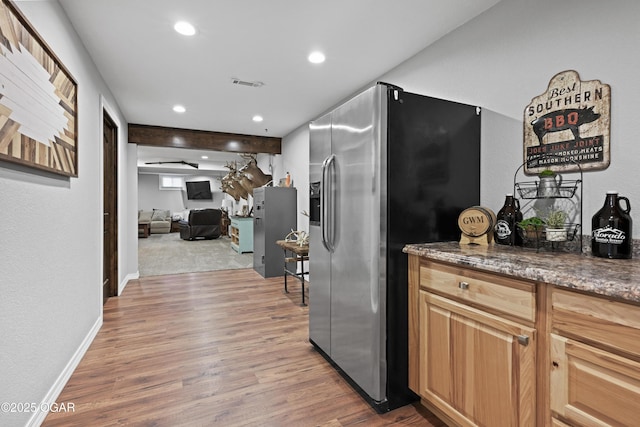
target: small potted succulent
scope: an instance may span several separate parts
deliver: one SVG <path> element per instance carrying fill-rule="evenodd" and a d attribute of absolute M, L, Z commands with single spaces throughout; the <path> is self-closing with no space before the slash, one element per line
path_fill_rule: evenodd
<path fill-rule="evenodd" d="M 565 226 L 565 222 L 567 218 L 567 214 L 562 210 L 550 210 L 545 220 L 546 226 L 546 241 L 567 241 L 567 230 Z"/>
<path fill-rule="evenodd" d="M 522 237 L 527 240 L 536 241 L 541 238 L 541 234 L 545 226 L 545 220 L 539 217 L 534 216 L 526 219 L 518 223 L 518 227 L 520 228 Z"/>

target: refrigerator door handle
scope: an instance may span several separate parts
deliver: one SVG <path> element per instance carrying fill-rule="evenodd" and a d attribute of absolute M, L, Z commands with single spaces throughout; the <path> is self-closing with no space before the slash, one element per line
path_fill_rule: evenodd
<path fill-rule="evenodd" d="M 329 204 L 329 196 L 332 190 L 331 185 L 332 185 L 329 173 L 331 166 L 335 160 L 335 155 L 331 153 L 324 161 L 322 165 L 321 198 L 321 208 L 322 240 L 323 245 L 329 252 L 333 252 L 333 246 L 330 240 L 332 225 L 330 222 L 332 216 L 330 212 L 333 208 L 332 204 Z"/>

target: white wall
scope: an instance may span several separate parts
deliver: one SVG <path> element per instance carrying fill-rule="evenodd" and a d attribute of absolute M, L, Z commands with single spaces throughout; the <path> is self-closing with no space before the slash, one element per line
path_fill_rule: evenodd
<path fill-rule="evenodd" d="M 126 203 L 132 196 L 128 183 L 131 178 L 127 173 L 131 160 L 127 145 L 126 124 L 113 98 L 58 3 L 54 1 L 23 1 L 16 3 L 38 32 L 69 70 L 78 83 L 78 178 L 67 178 L 4 162 L 0 163 L 0 205 L 4 218 L 0 225 L 2 270 L 0 274 L 0 336 L 2 341 L 0 355 L 0 402 L 53 402 L 102 322 L 102 108 L 106 108 L 121 128 L 118 135 L 121 172 L 118 178 L 119 200 L 119 282 L 136 274 L 137 260 L 131 262 L 137 238 L 135 213 Z M 19 426 L 29 423 L 38 424 L 46 413 L 0 413 L 0 426 Z"/>
<path fill-rule="evenodd" d="M 481 203 L 498 212 L 504 201 L 504 194 L 513 191 L 513 175 L 522 162 L 523 131 L 522 124 L 524 107 L 536 96 L 544 92 L 551 78 L 559 72 L 571 69 L 578 72 L 582 80 L 599 80 L 611 86 L 611 164 L 607 170 L 584 173 L 584 233 L 590 233 L 590 217 L 601 207 L 607 190 L 614 189 L 629 198 L 634 209 L 640 202 L 640 187 L 631 175 L 640 157 L 640 145 L 636 143 L 637 101 L 640 97 L 637 70 L 640 66 L 640 56 L 635 54 L 640 37 L 640 26 L 637 22 L 640 12 L 640 2 L 625 0 L 600 1 L 595 0 L 503 0 L 498 4 L 467 24 L 453 31 L 414 57 L 377 79 L 398 85 L 409 91 L 483 107 L 481 179 Z M 283 153 L 296 151 L 289 146 L 309 143 L 305 125 L 283 138 Z M 285 164 L 308 161 L 301 148 L 294 159 L 287 157 Z M 308 206 L 308 197 L 303 201 L 298 194 L 301 206 Z M 636 226 L 633 235 L 640 238 L 640 227 Z M 632 208 L 632 216 L 639 224 L 640 218 Z"/>
<path fill-rule="evenodd" d="M 532 98 L 546 91 L 550 79 L 559 72 L 570 69 L 578 72 L 582 80 L 599 80 L 611 86 L 611 164 L 607 170 L 584 173 L 584 232 L 591 233 L 590 217 L 603 205 L 607 189 L 615 189 L 630 199 L 633 207 L 640 202 L 640 187 L 630 176 L 640 156 L 640 147 L 636 142 L 637 100 L 640 96 L 637 69 L 640 65 L 640 57 L 634 54 L 640 37 L 640 27 L 637 22 L 640 12 L 640 2 L 624 0 L 603 1 L 593 0 L 503 0 L 487 12 L 443 38 L 421 53 L 384 76 L 385 81 L 393 82 L 410 91 L 482 106 L 484 110 L 482 152 L 481 203 L 497 211 L 503 205 L 505 193 L 513 191 L 513 173 L 522 162 L 523 128 L 523 110 Z M 640 227 L 635 227 L 634 237 L 640 237 Z M 638 223 L 640 219 L 632 209 L 631 213 Z"/>
<path fill-rule="evenodd" d="M 139 277 L 138 266 L 138 228 L 137 212 L 138 190 L 137 157 L 137 145 L 126 143 L 126 147 L 124 147 L 120 154 L 124 151 L 126 159 L 120 162 L 120 172 L 119 189 L 120 193 L 119 202 L 119 210 L 125 210 L 123 214 L 119 214 L 119 218 L 126 219 L 126 221 L 121 221 L 119 227 L 119 236 L 124 237 L 124 241 L 119 242 L 119 248 L 126 244 L 126 252 L 122 253 L 119 252 L 119 262 L 120 270 L 128 274 L 120 282 L 118 296 L 122 293 L 124 287 L 129 279 L 134 279 Z"/>
<path fill-rule="evenodd" d="M 296 189 L 297 201 L 297 230 L 309 232 L 309 218 L 303 212 L 309 212 L 309 134 L 307 125 L 304 125 L 299 128 L 282 139 L 282 154 L 278 156 L 279 160 L 275 182 L 277 183 L 280 178 L 284 178 L 289 171 L 293 185 Z M 308 271 L 308 262 L 304 263 L 304 271 Z M 296 266 L 297 271 L 300 271 L 299 266 Z"/>
<path fill-rule="evenodd" d="M 293 181 L 293 185 L 297 190 L 297 229 L 309 232 L 309 218 L 301 212 L 309 212 L 309 143 L 308 145 L 309 136 L 308 128 L 304 126 L 288 135 L 283 141 L 282 148 L 282 162 L 285 168 L 290 174 Z"/>
<path fill-rule="evenodd" d="M 155 174 L 138 174 L 138 199 L 137 203 L 138 209 L 142 210 L 165 209 L 170 210 L 172 214 L 180 214 L 189 209 L 220 208 L 225 195 L 220 188 L 220 182 L 214 177 L 199 175 L 188 175 L 183 177 L 183 185 L 181 190 L 163 189 L 159 189 L 159 175 Z M 210 182 L 213 200 L 188 200 L 184 182 L 191 181 L 208 181 Z"/>
<path fill-rule="evenodd" d="M 185 184 L 182 190 L 159 190 L 159 174 L 141 173 L 136 173 L 137 183 L 137 198 L 134 203 L 140 210 L 167 209 L 174 213 L 178 214 L 190 209 L 221 208 L 223 199 L 233 202 L 232 213 L 242 211 L 243 206 L 247 206 L 249 210 L 253 205 L 252 196 L 247 200 L 241 199 L 237 202 L 230 196 L 222 192 L 220 179 L 212 176 L 191 174 L 183 176 L 183 182 L 209 180 L 213 197 L 213 200 L 187 200 Z M 272 175 L 276 186 L 280 178 L 284 178 L 286 172 L 282 164 L 282 155 L 258 154 L 257 159 L 257 165 L 265 174 Z M 137 171 L 137 166 L 133 165 L 131 171 Z M 136 265 L 137 263 L 137 241 L 136 243 Z M 137 145 L 131 144 L 137 149 Z"/>

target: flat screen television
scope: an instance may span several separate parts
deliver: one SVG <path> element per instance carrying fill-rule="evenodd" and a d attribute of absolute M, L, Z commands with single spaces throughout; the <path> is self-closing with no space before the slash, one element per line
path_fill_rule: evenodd
<path fill-rule="evenodd" d="M 186 182 L 187 198 L 190 200 L 212 200 L 213 198 L 210 186 L 210 181 L 197 181 L 193 182 Z"/>

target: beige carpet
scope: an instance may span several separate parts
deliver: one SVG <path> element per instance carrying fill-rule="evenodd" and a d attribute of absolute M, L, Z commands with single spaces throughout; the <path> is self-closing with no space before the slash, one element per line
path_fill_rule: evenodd
<path fill-rule="evenodd" d="M 200 240 L 188 241 L 180 239 L 179 233 L 175 232 L 167 234 L 153 234 L 146 238 L 138 238 L 138 264 L 140 277 L 163 275 L 182 273 L 232 269 L 253 268 L 253 253 L 239 254 L 230 247 L 230 238 L 221 236 L 220 238 L 211 240 Z"/>

